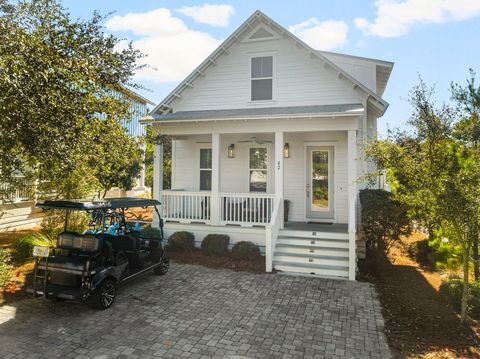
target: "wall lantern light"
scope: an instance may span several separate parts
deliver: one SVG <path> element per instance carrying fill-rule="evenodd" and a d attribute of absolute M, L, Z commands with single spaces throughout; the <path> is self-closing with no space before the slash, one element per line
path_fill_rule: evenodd
<path fill-rule="evenodd" d="M 235 146 L 234 144 L 230 144 L 228 147 L 228 158 L 234 158 L 235 156 Z"/>
<path fill-rule="evenodd" d="M 290 151 L 289 144 L 288 142 L 284 144 L 283 154 L 284 158 L 289 158 L 290 156 Z"/>

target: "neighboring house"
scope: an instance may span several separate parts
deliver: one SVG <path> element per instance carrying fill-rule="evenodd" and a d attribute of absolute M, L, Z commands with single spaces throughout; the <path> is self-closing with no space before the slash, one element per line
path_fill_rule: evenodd
<path fill-rule="evenodd" d="M 154 164 L 154 197 L 162 201 L 166 236 L 181 230 L 193 232 L 198 243 L 209 233 L 229 234 L 232 243 L 248 240 L 258 244 L 266 254 L 266 271 L 281 270 L 355 279 L 358 218 L 358 190 L 365 185 L 357 180 L 371 167 L 362 154 L 362 142 L 376 135 L 377 119 L 385 114 L 388 104 L 382 97 L 393 66 L 391 62 L 315 50 L 261 12 L 256 11 L 150 113 L 145 122 L 152 123 L 156 132 L 172 137 L 172 190 L 163 190 L 162 183 L 163 150 L 161 145 L 156 146 Z M 288 221 L 284 221 L 284 199 L 289 202 Z"/>
<path fill-rule="evenodd" d="M 38 224 L 42 218 L 42 211 L 34 207 L 35 203 L 32 183 L 21 177 L 18 179 L 23 182 L 23 187 L 14 194 L 12 203 L 0 205 L 0 230 L 17 229 L 15 228 L 34 226 Z M 132 118 L 123 121 L 123 125 L 127 130 L 129 135 L 133 137 L 139 137 L 145 135 L 145 125 L 140 123 L 140 119 L 148 113 L 148 109 L 147 105 L 154 105 L 154 103 L 127 88 L 122 93 L 116 92 L 119 96 L 126 96 L 133 101 L 131 109 L 132 114 Z M 145 192 L 145 170 L 143 168 L 136 187 L 128 195 L 139 194 Z M 124 195 L 123 191 L 113 190 L 109 195 L 114 196 Z M 0 185 L 7 189 L 7 184 L 0 184 Z"/>
<path fill-rule="evenodd" d="M 125 88 L 124 93 L 120 96 L 126 96 L 133 101 L 130 109 L 132 114 L 131 118 L 123 121 L 123 125 L 131 137 L 140 137 L 145 135 L 145 125 L 139 121 L 148 113 L 148 105 L 154 106 L 154 103 L 135 92 Z M 126 193 L 127 195 L 132 196 L 142 194 L 147 190 L 145 187 L 145 167 L 142 165 L 142 170 L 138 179 L 136 187 Z M 121 190 L 113 190 L 109 192 L 110 197 L 113 196 L 117 197 L 125 195 L 125 192 Z M 145 147 L 143 149 L 145 152 Z"/>

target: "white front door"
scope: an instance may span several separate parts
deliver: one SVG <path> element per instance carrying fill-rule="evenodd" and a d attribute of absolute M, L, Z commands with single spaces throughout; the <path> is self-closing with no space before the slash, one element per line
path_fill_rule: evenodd
<path fill-rule="evenodd" d="M 334 220 L 333 166 L 334 147 L 310 146 L 307 148 L 306 199 L 307 219 L 312 220 L 318 219 L 321 220 Z"/>

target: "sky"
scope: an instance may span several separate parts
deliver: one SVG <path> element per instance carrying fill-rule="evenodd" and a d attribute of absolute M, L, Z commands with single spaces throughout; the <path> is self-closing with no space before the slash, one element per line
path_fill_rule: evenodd
<path fill-rule="evenodd" d="M 149 89 L 138 92 L 157 104 L 222 42 L 256 10 L 260 10 L 316 49 L 325 50 L 391 61 L 395 63 L 388 85 L 383 97 L 391 105 L 379 122 L 379 133 L 384 135 L 389 128 L 404 127 L 412 111 L 408 101 L 409 92 L 419 81 L 419 75 L 428 85 L 435 86 L 437 104 L 450 101 L 449 89 L 452 82 L 465 84 L 469 74 L 469 68 L 476 70 L 480 77 L 480 0 L 296 0 L 237 0 L 213 2 L 165 0 L 64 0 L 63 4 L 74 18 L 89 18 L 95 9 L 108 16 L 105 21 L 106 31 L 128 41 L 148 56 L 143 60 L 149 67 L 136 74 L 135 81 Z"/>

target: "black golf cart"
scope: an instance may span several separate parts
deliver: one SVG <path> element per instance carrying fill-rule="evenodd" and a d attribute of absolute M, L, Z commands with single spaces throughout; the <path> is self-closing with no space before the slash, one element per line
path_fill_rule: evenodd
<path fill-rule="evenodd" d="M 50 299 L 63 299 L 87 301 L 95 308 L 105 309 L 113 305 L 117 286 L 151 271 L 159 275 L 165 274 L 169 268 L 169 260 L 163 240 L 163 222 L 157 208 L 161 204 L 157 200 L 137 198 L 116 198 L 97 201 L 46 201 L 36 204 L 41 208 L 67 211 L 64 228 L 57 238 L 56 248 L 51 251 L 43 247 L 34 248 L 35 266 L 32 292 L 36 295 L 40 295 Z M 138 219 L 135 214 L 135 210 L 145 211 L 153 208 L 160 219 L 159 231 L 152 228 L 142 232 L 142 220 L 130 221 L 134 218 Z M 69 219 L 76 211 L 87 211 L 90 219 L 87 229 L 79 233 L 69 230 Z"/>

